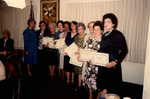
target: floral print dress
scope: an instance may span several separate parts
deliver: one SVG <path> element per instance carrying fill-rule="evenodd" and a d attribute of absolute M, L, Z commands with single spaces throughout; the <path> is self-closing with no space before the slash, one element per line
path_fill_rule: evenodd
<path fill-rule="evenodd" d="M 96 81 L 98 73 L 98 66 L 92 65 L 90 65 L 89 61 L 88 63 L 87 61 L 86 66 L 84 70 L 85 74 L 83 77 L 83 86 L 84 86 L 88 89 L 93 91 L 97 91 L 98 90 L 97 87 L 97 82 Z M 99 40 L 95 40 L 94 37 L 89 37 L 84 46 L 83 45 L 83 49 L 87 49 L 98 50 L 100 49 L 100 45 L 101 37 Z"/>

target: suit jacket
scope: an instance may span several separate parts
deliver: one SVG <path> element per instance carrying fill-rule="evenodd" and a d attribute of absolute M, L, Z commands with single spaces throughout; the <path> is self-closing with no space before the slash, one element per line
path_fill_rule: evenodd
<path fill-rule="evenodd" d="M 6 44 L 4 48 L 4 38 L 1 38 L 0 41 L 0 51 L 8 51 L 12 53 L 14 50 L 14 40 L 10 38 L 6 41 Z"/>

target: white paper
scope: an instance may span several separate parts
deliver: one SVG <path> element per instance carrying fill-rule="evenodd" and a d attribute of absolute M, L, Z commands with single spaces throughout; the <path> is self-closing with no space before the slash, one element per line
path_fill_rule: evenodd
<path fill-rule="evenodd" d="M 54 38 L 48 37 L 43 37 L 43 41 L 42 44 L 45 45 L 49 42 L 54 40 L 52 39 Z"/>
<path fill-rule="evenodd" d="M 73 54 L 70 59 L 70 62 L 69 63 L 77 66 L 82 67 L 82 63 L 84 62 L 79 62 L 77 58 L 78 55 L 77 54 Z"/>
<path fill-rule="evenodd" d="M 54 41 L 49 41 L 49 48 L 55 48 Z"/>
<path fill-rule="evenodd" d="M 71 45 L 67 47 L 64 51 L 66 52 L 64 53 L 67 53 L 70 58 L 71 58 L 71 57 L 74 53 L 78 51 L 78 46 L 74 43 L 71 44 Z"/>
<path fill-rule="evenodd" d="M 64 50 L 68 47 L 66 46 L 61 48 L 60 47 L 59 51 L 61 55 L 65 55 L 65 51 Z"/>
<path fill-rule="evenodd" d="M 109 61 L 109 55 L 105 53 L 92 53 L 92 61 L 94 65 L 102 66 L 106 67 L 105 66 Z"/>
<path fill-rule="evenodd" d="M 65 39 L 59 39 L 54 41 L 56 41 L 56 43 L 55 47 L 59 49 L 60 48 L 64 47 L 65 41 Z"/>
<path fill-rule="evenodd" d="M 88 61 L 92 59 L 91 49 L 81 49 L 80 53 L 80 57 L 82 61 Z"/>

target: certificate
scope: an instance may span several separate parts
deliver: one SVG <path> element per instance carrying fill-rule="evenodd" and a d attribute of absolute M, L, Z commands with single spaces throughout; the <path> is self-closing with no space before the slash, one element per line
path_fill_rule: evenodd
<path fill-rule="evenodd" d="M 78 46 L 74 43 L 71 44 L 71 45 L 67 47 L 64 51 L 66 52 L 64 53 L 67 53 L 70 58 L 74 53 L 78 51 Z"/>
<path fill-rule="evenodd" d="M 84 62 L 80 62 L 77 60 L 77 56 L 79 55 L 73 54 L 71 58 L 70 59 L 69 63 L 77 66 L 82 67 L 82 63 Z"/>
<path fill-rule="evenodd" d="M 105 68 L 105 66 L 109 61 L 109 54 L 103 53 L 92 53 L 92 61 L 94 65 L 104 66 Z"/>
<path fill-rule="evenodd" d="M 54 41 L 49 41 L 49 48 L 55 48 Z"/>
<path fill-rule="evenodd" d="M 65 39 L 59 39 L 54 41 L 56 41 L 56 43 L 55 47 L 59 49 L 60 48 L 64 47 L 65 41 Z"/>
<path fill-rule="evenodd" d="M 64 51 L 67 47 L 68 46 L 63 46 L 65 47 L 59 48 L 59 51 L 61 55 L 65 55 L 65 51 Z"/>
<path fill-rule="evenodd" d="M 91 49 L 81 49 L 80 53 L 80 57 L 82 61 L 88 61 L 92 59 Z"/>
<path fill-rule="evenodd" d="M 54 40 L 52 39 L 54 38 L 48 37 L 43 37 L 43 41 L 42 44 L 45 45 L 49 42 Z"/>

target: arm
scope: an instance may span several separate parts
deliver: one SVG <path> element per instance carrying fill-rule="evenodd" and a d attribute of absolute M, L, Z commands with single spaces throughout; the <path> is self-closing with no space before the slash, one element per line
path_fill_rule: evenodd
<path fill-rule="evenodd" d="M 24 36 L 24 48 L 25 52 L 27 52 L 28 54 L 29 50 L 29 43 L 28 32 L 26 31 L 25 30 L 23 34 Z"/>

